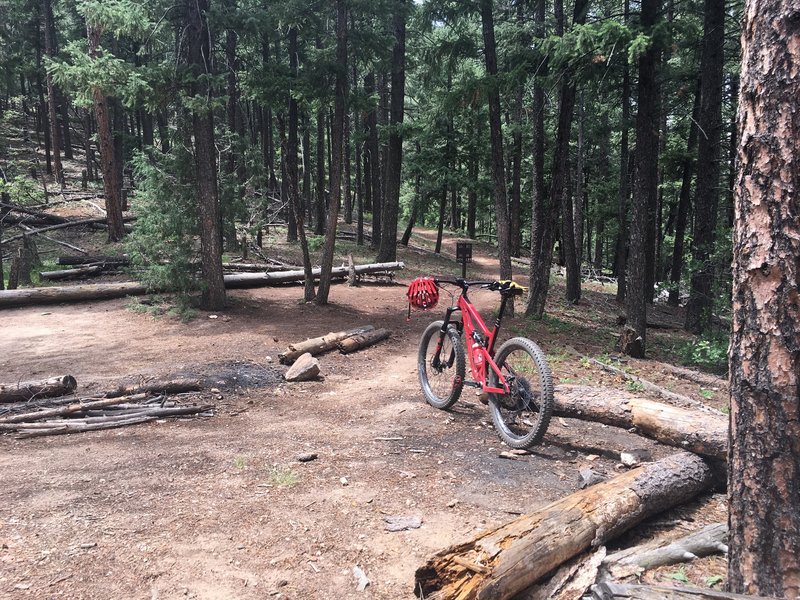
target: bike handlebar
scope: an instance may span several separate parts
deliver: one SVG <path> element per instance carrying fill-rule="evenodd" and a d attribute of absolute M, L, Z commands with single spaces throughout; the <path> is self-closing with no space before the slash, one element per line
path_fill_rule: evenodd
<path fill-rule="evenodd" d="M 465 290 L 472 286 L 479 285 L 484 286 L 488 286 L 496 282 L 493 281 L 484 281 L 482 280 L 470 281 L 460 278 L 455 278 L 435 277 L 434 282 L 438 285 L 444 283 L 458 286 Z"/>

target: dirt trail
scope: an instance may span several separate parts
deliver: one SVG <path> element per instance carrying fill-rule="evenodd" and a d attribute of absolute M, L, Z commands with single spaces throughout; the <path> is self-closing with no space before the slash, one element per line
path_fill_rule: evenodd
<path fill-rule="evenodd" d="M 359 287 L 333 286 L 328 308 L 298 303 L 303 290 L 293 287 L 232 292 L 232 308 L 214 318 L 208 312 L 187 323 L 130 312 L 123 300 L 0 311 L 0 377 L 4 382 L 67 373 L 77 376 L 81 393 L 108 389 L 125 376 L 144 377 L 187 370 L 217 381 L 224 397 L 208 392 L 203 397 L 219 405 L 214 418 L 162 422 L 102 432 L 26 440 L 0 435 L 0 504 L 0 596 L 26 598 L 412 598 L 413 572 L 429 554 L 450 543 L 578 489 L 578 469 L 586 465 L 613 475 L 616 461 L 609 450 L 629 444 L 652 447 L 656 456 L 665 452 L 626 433 L 579 422 L 554 421 L 545 443 L 532 455 L 509 461 L 498 456 L 502 448 L 483 405 L 460 402 L 451 413 L 434 410 L 422 401 L 415 369 L 416 346 L 423 328 L 439 313 L 419 315 L 406 323 L 405 285 L 363 285 Z M 277 355 L 289 342 L 367 323 L 394 331 L 390 341 L 352 355 L 329 354 L 321 357 L 323 381 L 239 389 L 235 369 L 220 370 L 219 364 L 237 362 L 278 375 Z M 419 516 L 424 522 L 420 529 L 387 533 L 384 522 L 386 516 Z M 355 564 L 365 571 L 371 583 L 365 592 L 356 592 Z M 474 300 L 486 311 L 496 305 L 495 296 L 477 293 Z M 300 464 L 295 458 L 305 452 L 318 453 L 318 460 Z M 403 258 L 411 264 L 432 260 L 408 251 Z"/>

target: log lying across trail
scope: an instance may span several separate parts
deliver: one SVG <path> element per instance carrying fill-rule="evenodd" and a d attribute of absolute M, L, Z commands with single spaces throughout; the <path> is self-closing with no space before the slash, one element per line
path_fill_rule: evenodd
<path fill-rule="evenodd" d="M 37 304 L 99 300 L 159 292 L 159 290 L 150 290 L 144 285 L 134 282 L 120 282 L 118 283 L 86 284 L 71 286 L 57 286 L 42 288 L 28 288 L 0 291 L 0 309 Z M 225 288 L 231 289 L 267 286 L 304 281 L 305 273 L 301 270 L 269 273 L 238 273 L 224 275 Z M 404 268 L 402 261 L 392 263 L 379 263 L 355 266 L 358 275 L 387 273 Z M 333 268 L 332 276 L 333 280 L 341 280 L 347 277 L 348 267 Z M 313 269 L 315 281 L 319 278 L 320 269 Z"/>
<path fill-rule="evenodd" d="M 481 534 L 472 540 L 452 546 L 438 553 L 416 572 L 416 593 L 429 600 L 505 600 L 526 589 L 566 560 L 592 547 L 601 545 L 650 516 L 687 501 L 716 483 L 713 470 L 701 457 L 688 453 L 679 453 L 656 462 L 639 467 L 605 482 L 589 487 L 557 501 L 531 514 L 522 516 L 498 528 Z"/>
<path fill-rule="evenodd" d="M 635 428 L 639 434 L 668 445 L 691 451 L 706 457 L 723 461 L 727 460 L 727 449 L 729 424 L 727 415 L 700 412 L 640 398 L 623 391 L 579 385 L 558 385 L 555 390 L 553 415 L 592 421 L 626 429 Z"/>
<path fill-rule="evenodd" d="M 293 364 L 302 354 L 309 353 L 313 356 L 318 355 L 336 349 L 341 341 L 352 336 L 366 333 L 374 330 L 374 326 L 367 325 L 348 330 L 336 332 L 331 332 L 325 335 L 289 345 L 288 349 L 279 355 L 279 359 L 282 364 Z"/>
<path fill-rule="evenodd" d="M 57 397 L 70 394 L 74 392 L 77 386 L 75 378 L 70 375 L 65 375 L 47 379 L 43 381 L 27 382 L 23 382 L 15 384 L 0 384 L 0 403 L 5 403 L 27 401 L 37 398 Z"/>

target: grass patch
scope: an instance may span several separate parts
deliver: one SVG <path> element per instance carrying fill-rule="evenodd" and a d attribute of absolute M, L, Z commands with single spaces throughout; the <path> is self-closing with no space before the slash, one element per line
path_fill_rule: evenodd
<path fill-rule="evenodd" d="M 268 476 L 268 480 L 270 484 L 276 487 L 293 487 L 298 484 L 300 479 L 299 474 L 288 466 L 278 465 L 273 465 L 270 469 Z"/>
<path fill-rule="evenodd" d="M 192 298 L 180 295 L 171 298 L 167 298 L 163 296 L 154 295 L 144 298 L 133 298 L 124 306 L 129 310 L 138 314 L 146 314 L 155 319 L 165 316 L 178 319 L 186 323 L 197 317 L 199 313 L 193 306 Z"/>

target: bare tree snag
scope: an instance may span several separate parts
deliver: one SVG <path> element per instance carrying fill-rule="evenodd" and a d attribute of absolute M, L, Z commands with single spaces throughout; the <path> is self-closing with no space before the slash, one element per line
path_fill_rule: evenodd
<path fill-rule="evenodd" d="M 655 586 L 624 584 L 606 582 L 592 586 L 592 600 L 599 600 L 777 600 L 774 598 L 749 596 L 729 593 L 708 589 L 664 586 Z"/>
<path fill-rule="evenodd" d="M 652 569 L 659 566 L 688 562 L 697 558 L 719 553 L 727 553 L 728 549 L 727 541 L 727 523 L 714 523 L 683 537 L 669 542 L 650 543 L 628 548 L 605 557 L 602 564 L 605 570 L 615 579 L 621 579 L 633 575 L 640 569 Z"/>
<path fill-rule="evenodd" d="M 391 331 L 382 328 L 376 330 L 348 337 L 340 341 L 338 345 L 339 349 L 342 354 L 348 354 L 375 344 L 391 336 Z"/>
<path fill-rule="evenodd" d="M 323 336 L 313 338 L 294 344 L 290 344 L 287 350 L 279 355 L 279 359 L 282 364 L 292 364 L 297 358 L 306 353 L 310 353 L 313 356 L 336 349 L 340 341 L 351 336 L 365 333 L 374 330 L 374 326 L 370 325 L 364 326 L 345 331 L 331 332 Z"/>
<path fill-rule="evenodd" d="M 723 461 L 727 459 L 728 436 L 728 416 L 707 414 L 637 397 L 626 392 L 578 385 L 558 385 L 555 393 L 553 415 L 599 422 L 604 424 L 627 429 L 635 427 L 638 433 L 664 444 L 691 451 L 706 457 Z"/>
<path fill-rule="evenodd" d="M 56 397 L 70 394 L 74 392 L 77 386 L 76 379 L 70 375 L 65 375 L 47 379 L 43 381 L 30 382 L 26 382 L 15 384 L 0 384 L 0 402 L 5 403 L 27 401 L 36 398 Z"/>
<path fill-rule="evenodd" d="M 690 499 L 716 483 L 711 468 L 701 457 L 687 453 L 679 453 L 620 475 L 606 482 L 589 487 L 557 501 L 529 515 L 524 515 L 507 524 L 439 552 L 416 571 L 416 591 L 428 600 L 505 600 L 524 590 L 567 560 L 590 548 L 599 546 L 634 526 L 646 518 Z"/>

